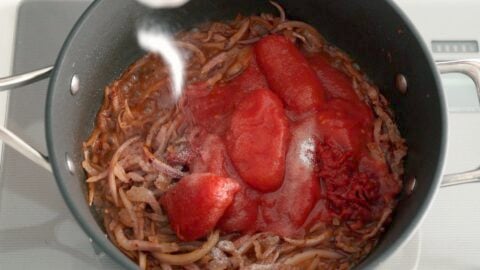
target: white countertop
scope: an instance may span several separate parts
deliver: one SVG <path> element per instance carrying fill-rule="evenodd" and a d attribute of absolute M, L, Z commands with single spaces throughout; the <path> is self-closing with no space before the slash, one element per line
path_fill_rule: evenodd
<path fill-rule="evenodd" d="M 0 78 L 11 74 L 11 70 L 13 58 L 13 51 L 15 30 L 17 13 L 16 11 L 19 4 L 21 0 L 0 0 L 0 38 L 0 61 Z M 0 108 L 7 108 L 8 92 L 0 92 Z M 0 125 L 4 126 L 6 115 L 6 109 L 0 109 Z M 4 152 L 3 151 L 3 144 L 0 143 L 0 153 Z"/>

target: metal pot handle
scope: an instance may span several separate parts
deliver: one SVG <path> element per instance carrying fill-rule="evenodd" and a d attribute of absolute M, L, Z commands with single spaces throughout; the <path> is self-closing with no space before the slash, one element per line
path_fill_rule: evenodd
<path fill-rule="evenodd" d="M 48 160 L 48 157 L 44 155 L 39 151 L 35 149 L 12 132 L 4 127 L 0 125 L 0 141 L 2 141 L 35 163 L 48 171 L 52 172 L 51 166 Z M 47 67 L 19 75 L 4 78 L 0 78 L 0 91 L 17 88 L 26 85 L 31 84 L 35 82 L 43 79 L 49 76 L 53 68 L 54 67 Z"/>
<path fill-rule="evenodd" d="M 13 133 L 4 127 L 0 127 L 0 140 L 22 154 L 33 162 L 51 172 L 52 170 L 47 157 L 32 147 Z M 472 78 L 476 86 L 479 99 L 480 101 L 480 59 L 466 59 L 468 60 L 448 61 L 437 62 L 437 66 L 440 73 L 463 73 Z M 54 67 L 47 67 L 38 70 L 23 74 L 4 78 L 0 78 L 0 91 L 15 88 L 36 82 L 49 76 L 53 68 Z M 461 173 L 451 174 L 445 175 L 442 182 L 442 187 L 468 183 L 480 181 L 480 168 L 478 169 Z"/>
<path fill-rule="evenodd" d="M 439 72 L 443 74 L 446 73 L 460 73 L 464 74 L 468 76 L 473 80 L 477 90 L 477 94 L 480 102 L 480 59 L 464 59 L 466 60 L 444 61 L 437 62 L 437 67 Z M 480 168 L 465 172 L 445 175 L 442 180 L 441 187 L 445 187 L 454 185 L 470 183 L 475 182 L 480 182 Z"/>
<path fill-rule="evenodd" d="M 38 81 L 48 77 L 53 69 L 53 66 L 50 66 L 26 73 L 10 77 L 0 78 L 0 91 L 17 88 L 26 85 L 31 84 Z"/>

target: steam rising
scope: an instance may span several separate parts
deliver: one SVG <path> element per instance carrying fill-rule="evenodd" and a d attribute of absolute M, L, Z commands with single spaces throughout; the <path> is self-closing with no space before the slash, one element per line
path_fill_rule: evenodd
<path fill-rule="evenodd" d="M 155 53 L 161 56 L 169 69 L 170 76 L 172 79 L 171 86 L 173 99 L 177 100 L 181 96 L 184 82 L 184 75 L 185 71 L 184 62 L 180 51 L 176 47 L 173 40 L 171 39 L 171 35 L 166 32 L 162 31 L 158 28 L 152 28 L 140 27 L 137 34 L 138 42 L 141 48 L 147 51 Z"/>

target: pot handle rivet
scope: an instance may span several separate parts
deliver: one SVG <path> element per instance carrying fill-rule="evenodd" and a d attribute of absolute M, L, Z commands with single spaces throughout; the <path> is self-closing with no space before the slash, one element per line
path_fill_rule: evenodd
<path fill-rule="evenodd" d="M 71 175 L 75 175 L 76 168 L 74 163 L 68 153 L 66 153 L 65 156 L 65 162 L 67 170 L 69 171 Z"/>
<path fill-rule="evenodd" d="M 416 186 L 416 179 L 413 175 L 412 177 L 408 178 L 406 182 L 405 183 L 404 187 L 404 191 L 407 196 L 410 196 L 413 192 Z"/>
<path fill-rule="evenodd" d="M 396 87 L 399 92 L 403 94 L 406 94 L 408 87 L 408 83 L 406 77 L 402 74 L 397 74 L 395 80 Z"/>
<path fill-rule="evenodd" d="M 77 94 L 80 88 L 80 82 L 79 78 L 77 74 L 74 74 L 72 77 L 70 87 L 70 91 L 73 96 Z"/>

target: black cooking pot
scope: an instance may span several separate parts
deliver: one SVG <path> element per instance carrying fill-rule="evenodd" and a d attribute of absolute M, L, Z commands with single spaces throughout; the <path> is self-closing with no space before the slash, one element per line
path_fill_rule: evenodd
<path fill-rule="evenodd" d="M 403 196 L 394 215 L 393 221 L 372 253 L 359 265 L 358 269 L 370 269 L 378 265 L 409 239 L 426 213 L 441 183 L 446 146 L 447 126 L 445 99 L 435 66 L 420 37 L 406 17 L 390 0 L 305 0 L 279 1 L 286 10 L 289 18 L 301 20 L 314 25 L 329 41 L 347 52 L 371 78 L 390 102 L 402 134 L 406 138 L 409 150 L 406 162 L 406 185 L 411 187 L 415 178 L 415 190 L 408 196 Z M 148 15 L 172 31 L 189 28 L 206 21 L 232 19 L 237 13 L 248 14 L 277 11 L 266 1 L 250 0 L 194 0 L 180 8 L 152 11 L 130 0 L 100 0 L 93 2 L 78 21 L 65 42 L 56 62 L 50 82 L 46 112 L 46 136 L 48 145 L 49 161 L 7 130 L 0 128 L 0 138 L 5 142 L 47 169 L 52 169 L 63 197 L 71 211 L 83 229 L 96 244 L 125 268 L 138 269 L 137 265 L 125 256 L 109 241 L 86 201 L 85 175 L 80 164 L 83 158 L 81 142 L 85 141 L 93 129 L 95 116 L 102 102 L 104 88 L 132 63 L 144 53 L 138 46 L 135 35 L 138 21 Z M 441 63 L 439 71 L 448 72 L 462 72 L 471 76 L 479 89 L 480 81 L 479 61 L 470 60 Z M 0 89 L 13 88 L 49 75 L 50 67 L 41 70 L 10 78 L 0 79 Z M 468 182 L 480 176 L 480 170 L 444 177 L 445 185 Z"/>

